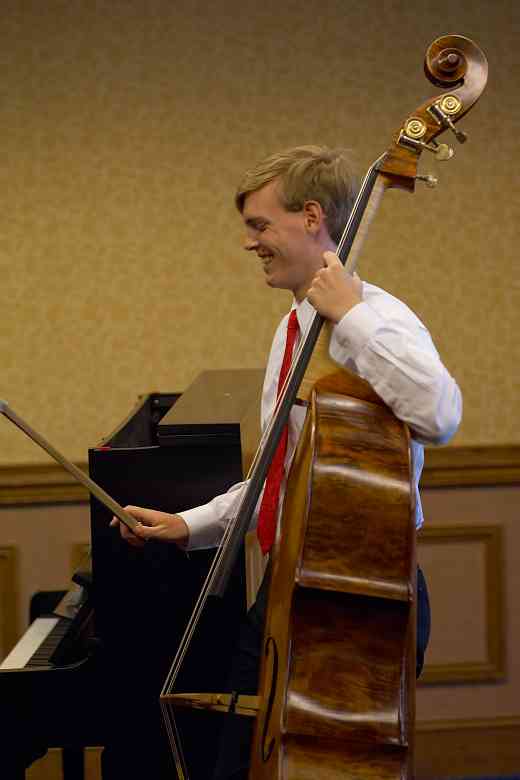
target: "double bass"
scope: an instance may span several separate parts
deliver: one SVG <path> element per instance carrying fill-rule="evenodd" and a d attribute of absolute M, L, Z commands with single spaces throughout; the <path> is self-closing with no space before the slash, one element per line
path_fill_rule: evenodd
<path fill-rule="evenodd" d="M 189 777 L 176 730 L 173 708 L 183 706 L 233 713 L 256 719 L 249 775 L 250 780 L 393 779 L 413 778 L 413 746 L 415 674 L 415 531 L 409 433 L 367 382 L 335 364 L 328 356 L 329 327 L 317 313 L 302 341 L 250 471 L 249 484 L 236 515 L 229 524 L 161 693 L 161 704 L 179 779 Z M 249 525 L 281 433 L 296 399 L 308 406 L 306 421 L 289 473 L 282 515 L 271 557 L 271 577 L 258 696 L 238 696 L 227 693 L 174 693 L 178 673 L 209 597 L 221 595 Z M 476 43 L 460 35 L 446 35 L 432 42 L 425 55 L 425 73 L 431 82 L 445 91 L 422 104 L 401 124 L 388 149 L 370 166 L 336 251 L 349 274 L 354 272 L 361 243 L 384 192 L 393 187 L 413 192 L 417 179 L 434 186 L 434 178 L 416 173 L 421 152 L 432 152 L 440 161 L 452 158 L 452 148 L 435 140 L 443 131 L 451 131 L 460 144 L 468 137 L 455 125 L 477 102 L 487 82 L 487 60 Z"/>

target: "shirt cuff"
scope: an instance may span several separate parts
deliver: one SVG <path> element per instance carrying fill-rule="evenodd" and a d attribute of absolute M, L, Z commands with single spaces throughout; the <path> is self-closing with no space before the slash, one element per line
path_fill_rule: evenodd
<path fill-rule="evenodd" d="M 223 532 L 222 527 L 215 521 L 213 509 L 210 504 L 207 504 L 177 513 L 187 524 L 189 531 L 189 536 L 186 551 L 215 547 L 219 545 Z"/>
<path fill-rule="evenodd" d="M 349 358 L 355 360 L 365 347 L 377 330 L 383 323 L 383 319 L 367 303 L 362 301 L 349 310 L 338 323 L 334 326 L 332 335 L 342 353 L 346 353 L 342 359 Z"/>

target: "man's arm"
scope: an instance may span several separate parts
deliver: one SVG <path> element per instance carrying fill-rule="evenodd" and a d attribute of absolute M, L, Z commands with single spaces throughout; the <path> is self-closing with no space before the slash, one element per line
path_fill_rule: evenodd
<path fill-rule="evenodd" d="M 409 425 L 414 438 L 422 443 L 437 444 L 445 443 L 455 432 L 460 422 L 462 410 L 462 401 L 459 388 L 442 363 L 426 328 L 407 306 L 383 291 L 368 286 L 368 293 L 363 294 L 360 280 L 347 274 L 334 253 L 325 253 L 326 266 L 318 272 L 308 294 L 309 301 L 323 315 L 335 323 L 331 340 L 330 354 L 337 362 L 351 369 L 368 381 L 397 417 Z"/>
<path fill-rule="evenodd" d="M 207 548 L 218 546 L 229 520 L 236 512 L 248 482 L 241 482 L 231 487 L 227 493 L 218 496 L 206 504 L 175 514 L 168 513 L 153 509 L 134 506 L 124 507 L 128 512 L 140 522 L 134 532 L 130 532 L 115 516 L 111 522 L 111 526 L 120 528 L 121 536 L 133 546 L 140 547 L 149 539 L 172 542 L 186 550 Z"/>

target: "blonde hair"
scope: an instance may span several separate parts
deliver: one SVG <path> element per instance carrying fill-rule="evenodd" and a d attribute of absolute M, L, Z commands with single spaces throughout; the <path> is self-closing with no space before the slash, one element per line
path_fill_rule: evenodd
<path fill-rule="evenodd" d="M 327 228 L 331 238 L 338 243 L 355 200 L 357 185 L 351 167 L 349 152 L 345 149 L 330 149 L 324 146 L 307 145 L 295 147 L 267 157 L 245 173 L 237 189 L 235 201 L 238 210 L 242 213 L 246 196 L 262 187 L 276 178 L 280 179 L 280 197 L 282 205 L 286 210 L 295 212 L 302 210 L 305 202 L 311 200 L 319 202 L 325 214 Z"/>

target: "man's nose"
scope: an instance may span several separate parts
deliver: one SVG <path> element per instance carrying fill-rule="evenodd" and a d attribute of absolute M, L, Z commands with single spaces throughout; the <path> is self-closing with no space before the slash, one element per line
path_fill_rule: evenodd
<path fill-rule="evenodd" d="M 251 251 L 255 250 L 258 246 L 259 244 L 258 240 L 249 236 L 246 236 L 244 240 L 243 246 L 246 251 Z"/>

